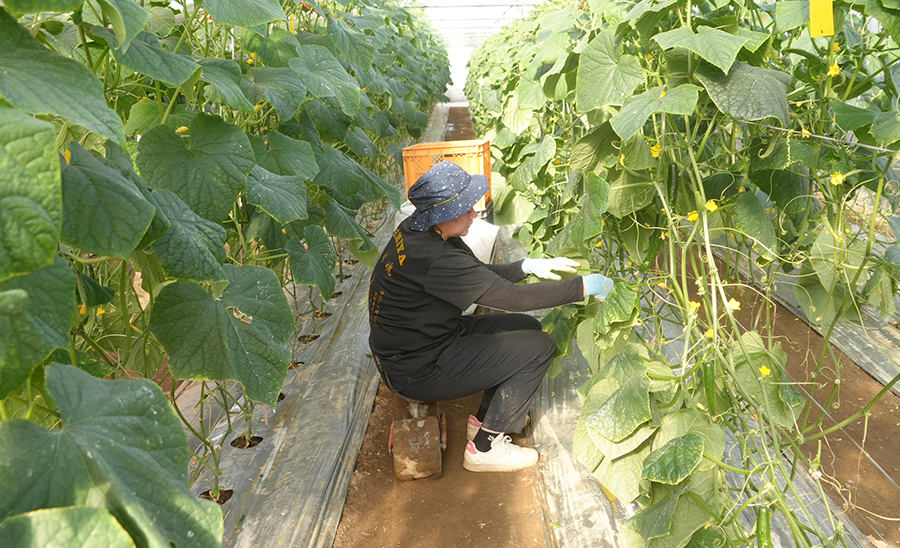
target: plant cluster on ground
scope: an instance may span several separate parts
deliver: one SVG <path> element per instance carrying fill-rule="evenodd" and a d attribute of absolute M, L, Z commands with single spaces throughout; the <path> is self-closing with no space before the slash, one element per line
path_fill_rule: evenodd
<path fill-rule="evenodd" d="M 202 414 L 217 406 L 250 415 L 255 405 L 274 406 L 293 359 L 288 344 L 297 329 L 296 300 L 307 299 L 315 310 L 333 296 L 336 270 L 349 255 L 371 265 L 377 252 L 367 220 L 388 202 L 399 210 L 401 198 L 397 177 L 401 148 L 418 139 L 450 79 L 446 48 L 420 15 L 394 1 L 337 1 L 211 0 L 200 2 L 134 0 L 6 0 L 0 8 L 0 421 L 0 533 L 4 546 L 221 546 L 223 530 L 220 506 L 192 494 L 186 424 L 201 442 L 193 457 L 193 475 L 210 468 L 217 480 L 209 498 L 218 498 L 218 454 L 225 437 L 212 442 Z M 193 410 L 175 406 L 175 388 L 186 379 L 202 381 L 201 400 Z"/>
<path fill-rule="evenodd" d="M 840 371 L 826 366 L 833 329 L 843 321 L 861 322 L 864 307 L 874 307 L 885 317 L 893 313 L 900 271 L 898 175 L 894 168 L 900 132 L 899 3 L 887 0 L 835 1 L 831 12 L 815 11 L 822 3 L 800 1 L 586 0 L 543 4 L 478 47 L 469 62 L 466 92 L 479 134 L 492 141 L 495 220 L 522 224 L 515 234 L 532 256 L 568 256 L 619 281 L 603 305 L 592 300 L 555 309 L 543 319 L 562 356 L 576 342 L 591 368 L 591 380 L 579 388 L 584 403 L 575 438 L 576 455 L 613 497 L 635 511 L 622 525 L 623 543 L 639 547 L 769 546 L 774 528 L 787 532 L 794 546 L 848 546 L 840 508 L 814 504 L 827 483 L 817 460 L 798 450 L 864 416 L 899 379 L 895 377 L 862 411 L 832 427 L 784 372 L 787 356 L 773 332 L 776 290 L 791 291 L 809 320 L 826 336 L 825 350 L 806 364 L 812 374 L 808 392 L 827 391 L 825 408 L 840 400 Z M 803 491 L 799 477 L 811 478 L 812 491 Z"/>

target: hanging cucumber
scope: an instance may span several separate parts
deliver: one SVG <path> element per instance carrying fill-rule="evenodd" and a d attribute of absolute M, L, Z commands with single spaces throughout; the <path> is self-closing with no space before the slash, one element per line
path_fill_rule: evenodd
<path fill-rule="evenodd" d="M 769 507 L 760 507 L 757 511 L 757 540 L 758 548 L 772 548 L 770 523 L 771 511 Z"/>
<path fill-rule="evenodd" d="M 703 378 L 708 410 L 711 417 L 718 415 L 715 395 L 715 370 L 716 372 L 715 362 L 704 362 L 702 366 L 703 372 Z"/>

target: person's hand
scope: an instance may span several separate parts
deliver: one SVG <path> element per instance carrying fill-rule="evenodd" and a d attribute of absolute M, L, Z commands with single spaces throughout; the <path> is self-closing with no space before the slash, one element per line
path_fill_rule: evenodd
<path fill-rule="evenodd" d="M 601 302 L 603 302 L 614 287 L 614 282 L 609 278 L 600 274 L 590 274 L 583 277 L 585 292 L 585 297 L 594 296 Z"/>
<path fill-rule="evenodd" d="M 556 271 L 572 273 L 576 272 L 576 267 L 581 266 L 578 262 L 565 257 L 556 257 L 558 258 L 538 259 L 527 258 L 523 261 L 521 268 L 525 274 L 532 274 L 540 278 L 555 280 L 559 280 L 561 277 L 553 272 Z"/>

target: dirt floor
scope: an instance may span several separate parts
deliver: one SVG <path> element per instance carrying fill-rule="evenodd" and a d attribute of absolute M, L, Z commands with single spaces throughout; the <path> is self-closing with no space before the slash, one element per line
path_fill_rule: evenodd
<path fill-rule="evenodd" d="M 388 449 L 391 421 L 404 416 L 407 403 L 393 394 L 381 383 L 351 483 L 333 548 L 420 547 L 493 547 L 542 548 L 547 545 L 540 506 L 535 488 L 535 469 L 509 473 L 471 473 L 462 468 L 466 439 L 467 417 L 477 410 L 481 395 L 439 403 L 447 421 L 447 447 L 443 454 L 443 474 L 441 478 L 400 481 L 393 476 L 393 458 Z M 450 107 L 445 140 L 476 139 L 468 107 Z M 528 440 L 516 435 L 513 440 L 523 445 Z"/>
<path fill-rule="evenodd" d="M 872 409 L 868 419 L 861 419 L 822 439 L 809 442 L 802 449 L 810 460 L 818 458 L 829 495 L 844 508 L 857 526 L 872 540 L 884 540 L 890 546 L 900 546 L 900 453 L 900 403 L 900 398 L 888 391 Z M 834 385 L 831 381 L 811 383 L 810 378 L 815 369 L 813 364 L 823 349 L 823 338 L 783 307 L 779 307 L 774 331 L 782 342 L 782 348 L 789 356 L 787 370 L 807 397 L 814 386 L 815 399 L 824 407 Z M 827 429 L 860 411 L 884 386 L 835 349 L 840 364 L 841 379 L 838 396 L 826 410 L 828 415 L 822 420 L 821 429 Z M 833 361 L 826 359 L 830 371 L 823 374 L 833 377 Z M 823 413 L 818 409 L 809 416 L 814 419 Z"/>
<path fill-rule="evenodd" d="M 542 548 L 546 546 L 540 509 L 535 488 L 535 475 L 531 469 L 510 473 L 471 473 L 462 468 L 467 417 L 477 409 L 480 397 L 476 396 L 439 403 L 447 419 L 448 443 L 443 455 L 443 474 L 442 478 L 399 481 L 393 475 L 393 458 L 387 449 L 391 420 L 402 417 L 407 403 L 393 394 L 381 383 L 361 450 L 333 548 L 500 547 Z"/>
<path fill-rule="evenodd" d="M 802 448 L 804 454 L 812 462 L 818 461 L 823 483 L 827 492 L 877 548 L 900 545 L 900 437 L 894 435 L 900 428 L 900 397 L 889 391 L 872 408 L 869 415 L 821 438 L 806 443 Z M 774 304 L 774 321 L 767 327 L 788 356 L 786 370 L 808 402 L 811 394 L 817 405 L 813 405 L 804 424 L 810 425 L 806 436 L 832 428 L 861 410 L 885 387 L 833 346 L 832 350 L 840 365 L 839 370 L 827 351 L 818 378 L 812 380 L 824 346 L 824 338 L 789 310 L 779 304 Z M 743 292 L 734 295 L 742 304 L 743 318 L 753 318 L 762 300 L 754 293 Z M 840 380 L 835 397 L 830 401 L 837 370 Z M 811 426 L 824 413 L 818 428 Z M 763 328 L 759 332 L 765 339 L 769 333 Z"/>
<path fill-rule="evenodd" d="M 380 387 L 347 497 L 333 548 L 416 547 L 542 547 L 552 545 L 552 531 L 545 531 L 535 484 L 535 469 L 506 474 L 474 474 L 462 469 L 467 416 L 477 408 L 479 396 L 440 403 L 448 424 L 448 445 L 443 457 L 443 478 L 402 482 L 394 479 L 392 458 L 387 448 L 391 420 L 401 417 L 407 403 Z M 818 442 L 811 442 L 802 449 L 812 459 L 818 454 L 824 479 L 830 487 L 829 493 L 845 509 L 861 530 L 873 541 L 885 540 L 888 546 L 900 546 L 900 435 L 900 398 L 888 392 L 873 409 L 867 420 L 860 420 Z M 815 398 L 824 405 L 833 385 L 829 382 L 809 383 L 814 361 L 821 353 L 823 338 L 780 305 L 771 328 L 789 357 L 787 371 L 807 393 L 815 385 Z M 842 365 L 839 397 L 829 406 L 821 428 L 827 428 L 860 410 L 883 386 L 834 349 Z M 475 139 L 467 108 L 451 108 L 446 140 Z"/>

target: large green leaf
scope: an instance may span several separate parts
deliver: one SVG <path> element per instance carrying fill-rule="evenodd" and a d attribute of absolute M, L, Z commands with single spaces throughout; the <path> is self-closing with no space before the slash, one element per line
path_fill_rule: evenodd
<path fill-rule="evenodd" d="M 631 285 L 623 283 L 617 283 L 607 297 L 594 319 L 594 330 L 601 334 L 606 333 L 618 323 L 630 321 L 633 316 L 635 310 L 640 308 L 640 294 Z"/>
<path fill-rule="evenodd" d="M 117 170 L 109 167 L 73 141 L 67 146 L 71 155 L 70 162 L 62 169 L 63 213 L 62 240 L 77 248 L 100 255 L 126 258 L 138 245 L 154 217 L 155 208 L 132 182 Z"/>
<path fill-rule="evenodd" d="M 240 128 L 225 122 L 220 117 L 199 113 L 191 122 L 186 133 L 180 135 L 170 128 L 163 126 L 158 126 L 145 133 L 139 143 L 136 163 L 149 187 L 167 189 L 173 191 L 200 216 L 213 221 L 222 221 L 228 216 L 239 193 L 245 188 L 248 174 L 256 162 L 248 137 Z"/>
<path fill-rule="evenodd" d="M 124 529 L 109 512 L 103 509 L 82 506 L 35 510 L 10 517 L 0 523 L 0 535 L 7 548 L 89 548 L 100 546 L 107 548 L 133 548 L 135 543 Z"/>
<path fill-rule="evenodd" d="M 317 286 L 324 299 L 329 300 L 334 292 L 335 278 L 333 273 L 337 260 L 333 245 L 321 226 L 306 226 L 304 230 L 306 246 L 295 236 L 288 242 L 286 249 L 290 256 L 290 267 L 295 283 L 303 285 Z"/>
<path fill-rule="evenodd" d="M 746 332 L 732 346 L 735 373 L 734 380 L 748 396 L 754 400 L 758 406 L 765 410 L 776 423 L 785 428 L 794 428 L 796 420 L 803 405 L 803 399 L 789 392 L 782 393 L 784 385 L 790 385 L 790 380 L 783 373 L 788 356 L 781 348 L 781 342 L 774 343 L 771 347 L 767 347 L 762 338 L 757 332 Z"/>
<path fill-rule="evenodd" d="M 343 152 L 328 145 L 324 145 L 314 149 L 316 160 L 320 170 L 312 182 L 317 185 L 332 188 L 345 195 L 351 196 L 359 192 L 362 187 L 364 179 L 363 173 L 357 168 L 358 164 L 351 159 Z"/>
<path fill-rule="evenodd" d="M 16 22 L 6 10 L 0 8 L 0 75 L 0 97 L 20 110 L 33 114 L 48 114 L 64 118 L 75 124 L 120 143 L 125 141 L 124 126 L 118 115 L 107 104 L 102 83 L 89 69 L 80 63 L 49 50 Z"/>
<path fill-rule="evenodd" d="M 523 151 L 522 156 L 528 155 L 508 179 L 507 182 L 519 192 L 524 192 L 535 179 L 540 171 L 552 160 L 556 153 L 556 143 L 554 138 L 547 134 L 541 141 L 531 144 Z"/>
<path fill-rule="evenodd" d="M 185 82 L 201 70 L 201 66 L 186 57 L 168 52 L 160 44 L 157 36 L 148 32 L 141 32 L 132 41 L 127 51 L 119 47 L 115 35 L 103 27 L 95 26 L 90 30 L 92 35 L 112 48 L 113 54 L 117 61 L 136 71 L 174 86 L 179 86 Z"/>
<path fill-rule="evenodd" d="M 580 309 L 574 305 L 565 305 L 554 309 L 547 315 L 541 319 L 542 330 L 549 335 L 556 345 L 555 358 L 563 356 L 567 354 L 577 327 L 581 320 L 579 316 Z M 551 367 L 547 374 L 553 379 L 561 370 Z"/>
<path fill-rule="evenodd" d="M 671 527 L 667 535 L 653 539 L 647 544 L 647 548 L 684 548 L 691 539 L 694 533 L 713 521 L 713 517 L 708 510 L 690 496 L 683 495 L 678 497 L 673 514 L 674 518 L 671 523 Z M 694 491 L 694 479 L 692 478 L 690 489 Z"/>
<path fill-rule="evenodd" d="M 397 186 L 390 183 L 367 168 L 357 163 L 359 172 L 363 175 L 363 186 L 369 185 L 368 193 L 371 197 L 370 201 L 374 201 L 383 197 L 387 198 L 389 203 L 397 210 L 401 209 L 403 201 L 405 200 L 405 190 L 401 191 Z"/>
<path fill-rule="evenodd" d="M 695 409 L 682 409 L 672 413 L 668 413 L 662 417 L 660 427 L 654 441 L 661 446 L 672 440 L 690 433 L 698 435 L 703 441 L 704 454 L 721 462 L 725 448 L 725 432 L 721 426 L 710 422 L 708 417 Z M 699 468 L 704 469 L 712 468 L 716 465 L 710 461 L 708 466 L 701 464 Z"/>
<path fill-rule="evenodd" d="M 585 418 L 586 423 L 611 441 L 616 442 L 620 441 L 633 432 L 642 424 L 651 418 L 649 395 L 650 382 L 643 371 L 637 371 L 611 396 L 594 412 Z"/>
<path fill-rule="evenodd" d="M 773 224 L 756 195 L 750 192 L 746 192 L 739 195 L 735 207 L 735 221 L 737 228 L 752 239 L 755 251 L 768 260 L 774 260 L 777 256 L 778 244 Z"/>
<path fill-rule="evenodd" d="M 613 31 L 608 30 L 602 32 L 589 43 L 580 56 L 576 84 L 576 103 L 578 112 L 585 112 L 609 105 L 621 105 L 625 100 L 644 79 L 643 69 L 637 57 L 623 53 L 623 46 Z"/>
<path fill-rule="evenodd" d="M 599 451 L 597 445 L 592 441 L 591 437 L 588 433 L 588 427 L 581 419 L 577 424 L 574 432 L 573 441 L 573 451 L 575 458 L 591 472 L 595 471 L 604 458 L 603 453 Z"/>
<path fill-rule="evenodd" d="M 14 14 L 25 14 L 47 12 L 66 12 L 75 11 L 83 4 L 84 0 L 6 0 L 4 3 L 7 9 Z"/>
<path fill-rule="evenodd" d="M 594 382 L 585 398 L 578 423 L 586 428 L 587 437 L 595 448 L 607 459 L 616 459 L 631 452 L 639 446 L 656 431 L 656 428 L 644 423 L 633 432 L 618 442 L 611 441 L 590 425 L 587 419 L 605 402 L 616 392 L 620 385 L 616 378 L 610 377 Z M 594 378 L 603 377 L 602 373 L 598 373 Z"/>
<path fill-rule="evenodd" d="M 494 215 L 494 223 L 498 225 L 519 224 L 527 220 L 534 208 L 533 203 L 529 201 L 526 197 L 521 195 L 504 182 L 500 174 L 496 172 L 492 174 L 491 188 L 492 186 L 492 199 Z"/>
<path fill-rule="evenodd" d="M 584 175 L 584 193 L 579 204 L 579 210 L 568 225 L 570 237 L 576 243 L 581 245 L 603 233 L 604 221 L 603 217 L 607 210 L 610 188 L 606 180 L 593 172 L 589 172 Z"/>
<path fill-rule="evenodd" d="M 333 100 L 328 98 L 321 100 L 310 100 L 304 106 L 304 111 L 313 121 L 320 134 L 327 140 L 337 142 L 342 141 L 344 137 L 349 131 L 354 118 L 342 112 Z"/>
<path fill-rule="evenodd" d="M 870 304 L 876 307 L 884 318 L 888 318 L 896 312 L 896 306 L 894 302 L 894 296 L 896 292 L 897 285 L 885 267 L 879 266 L 873 269 L 872 273 L 861 292 L 862 297 Z"/>
<path fill-rule="evenodd" d="M 586 172 L 593 171 L 608 158 L 618 152 L 614 145 L 619 139 L 609 122 L 605 122 L 595 127 L 575 142 L 570 153 L 569 162 L 572 169 Z"/>
<path fill-rule="evenodd" d="M 624 167 L 633 170 L 638 171 L 646 169 L 655 168 L 659 165 L 659 161 L 653 157 L 652 147 L 649 142 L 644 137 L 642 133 L 638 132 L 633 134 L 630 138 L 626 140 L 620 151 L 619 159 Z"/>
<path fill-rule="evenodd" d="M 516 135 L 522 134 L 530 125 L 534 117 L 534 111 L 528 104 L 521 100 L 520 94 L 518 89 L 514 89 L 507 94 L 504 102 L 501 119 L 505 127 L 510 131 Z"/>
<path fill-rule="evenodd" d="M 108 510 L 141 547 L 170 548 L 170 543 L 179 546 L 220 547 L 223 535 L 222 516 L 218 505 L 194 496 L 187 487 L 188 462 L 191 456 L 182 424 L 159 387 L 147 380 L 99 380 L 72 366 L 52 365 L 47 369 L 47 388 L 59 407 L 63 426 L 56 430 L 47 430 L 25 420 L 15 419 L 0 424 L 0 479 L 4 486 L 4 497 L 0 498 L 0 520 L 19 513 L 45 508 L 73 506 L 87 506 Z"/>
<path fill-rule="evenodd" d="M 51 263 L 57 250 L 62 220 L 62 203 L 60 177 L 60 162 L 55 143 L 56 138 L 53 126 L 17 110 L 0 106 L 0 281 L 15 275 L 34 271 Z"/>
<path fill-rule="evenodd" d="M 654 113 L 661 112 L 684 115 L 692 114 L 696 105 L 700 88 L 690 84 L 682 84 L 667 92 L 664 87 L 656 87 L 638 95 L 627 98 L 621 111 L 610 120 L 611 125 L 618 135 L 624 139 L 628 139 L 642 128 L 647 119 Z"/>
<path fill-rule="evenodd" d="M 835 120 L 839 127 L 845 131 L 853 131 L 871 124 L 875 120 L 877 113 L 871 110 L 861 108 L 833 99 L 830 102 L 834 112 Z"/>
<path fill-rule="evenodd" d="M 525 78 L 520 79 L 516 89 L 519 99 L 519 107 L 528 108 L 534 111 L 538 111 L 543 108 L 547 101 L 547 99 L 539 82 Z"/>
<path fill-rule="evenodd" d="M 646 461 L 644 466 L 643 477 L 652 481 L 673 485 L 678 484 L 690 475 L 699 464 L 703 455 L 703 441 L 701 437 L 691 432 L 681 437 L 671 440 L 652 453 Z"/>
<path fill-rule="evenodd" d="M 98 0 L 103 12 L 113 27 L 119 47 L 124 53 L 129 47 L 131 42 L 145 27 L 149 13 L 142 5 L 132 0 Z"/>
<path fill-rule="evenodd" d="M 156 101 L 144 98 L 133 105 L 130 110 L 125 130 L 128 135 L 135 135 L 139 137 L 154 126 L 162 125 L 162 117 L 165 112 Z M 187 105 L 175 105 L 166 119 L 165 125 L 173 129 L 188 125 L 198 111 Z"/>
<path fill-rule="evenodd" d="M 289 175 L 298 176 L 305 180 L 312 180 L 320 170 L 316 162 L 316 158 L 310 143 L 294 139 L 274 130 L 266 136 L 264 141 L 255 141 L 254 146 L 256 163 L 269 171 L 282 175 Z M 260 142 L 263 146 L 257 146 Z"/>
<path fill-rule="evenodd" d="M 229 59 L 198 59 L 197 61 L 203 69 L 199 79 L 213 85 L 216 93 L 224 105 L 246 112 L 254 112 L 254 106 L 243 93 L 240 86 L 242 79 L 240 67 L 237 62 Z"/>
<path fill-rule="evenodd" d="M 103 285 L 96 280 L 91 276 L 82 272 L 78 272 L 78 276 L 81 284 L 84 290 L 84 300 L 82 301 L 90 307 L 98 306 L 112 301 L 116 295 L 116 290 L 111 287 Z M 80 294 L 79 301 L 81 301 Z"/>
<path fill-rule="evenodd" d="M 67 347 L 69 342 L 69 331 L 75 311 L 75 275 L 65 261 L 57 256 L 51 265 L 31 273 L 11 278 L 0 283 L 0 293 L 13 292 L 7 296 L 8 305 L 0 310 L 0 364 L 0 399 L 14 393 L 31 374 L 33 369 L 50 355 L 56 348 Z"/>
<path fill-rule="evenodd" d="M 105 164 L 117 170 L 134 184 L 144 197 L 156 209 L 150 225 L 140 243 L 139 247 L 146 247 L 155 241 L 167 231 L 170 225 L 170 221 L 160 209 L 151 191 L 136 173 L 131 157 L 125 150 L 108 140 L 105 147 L 107 156 L 103 159 Z"/>
<path fill-rule="evenodd" d="M 365 230 L 355 220 L 355 212 L 346 210 L 334 201 L 326 201 L 322 206 L 326 212 L 325 228 L 330 235 L 342 238 L 348 240 L 361 240 L 361 244 L 357 251 L 364 252 L 377 248 L 371 240 Z"/>
<path fill-rule="evenodd" d="M 252 265 L 238 267 L 224 265 L 229 284 L 219 299 L 211 297 L 199 284 L 191 282 L 177 282 L 164 287 L 154 303 L 149 328 L 162 344 L 169 356 L 169 367 L 176 378 L 217 380 L 235 380 L 241 383 L 247 396 L 251 399 L 274 407 L 279 391 L 285 380 L 290 359 L 290 351 L 285 345 L 295 330 L 294 318 L 277 276 L 272 270 Z"/>
<path fill-rule="evenodd" d="M 814 165 L 815 159 L 815 152 L 812 147 L 797 139 L 783 138 L 779 134 L 777 138 L 766 137 L 754 139 L 748 149 L 750 160 L 750 172 L 767 170 L 784 169 L 798 163 L 804 166 Z"/>
<path fill-rule="evenodd" d="M 294 220 L 307 218 L 307 210 L 308 198 L 306 185 L 302 177 L 294 175 L 285 176 L 275 174 L 257 165 L 251 171 L 245 191 L 248 202 L 261 208 L 268 213 L 281 224 L 286 224 Z"/>
<path fill-rule="evenodd" d="M 790 113 L 787 103 L 787 90 L 791 83 L 791 76 L 784 72 L 752 66 L 741 62 L 735 62 L 726 76 L 709 64 L 701 63 L 695 74 L 706 89 L 716 106 L 726 115 L 739 120 L 760 120 L 770 117 L 776 117 L 785 124 L 789 123 Z"/>
<path fill-rule="evenodd" d="M 647 348 L 633 342 L 631 342 L 625 345 L 623 349 L 604 363 L 596 372 L 595 377 L 604 378 L 614 378 L 621 385 L 628 381 L 636 372 L 645 372 L 649 361 Z"/>
<path fill-rule="evenodd" d="M 377 146 L 361 127 L 353 127 L 343 136 L 343 141 L 357 157 L 361 158 L 372 157 L 378 154 L 379 150 Z"/>
<path fill-rule="evenodd" d="M 626 505 L 631 502 L 641 494 L 641 474 L 643 467 L 643 463 L 650 453 L 649 443 L 644 443 L 635 451 L 616 459 L 604 459 L 593 473 L 594 477 L 608 490 Z"/>
<path fill-rule="evenodd" d="M 783 1 L 775 3 L 775 20 L 777 32 L 783 33 L 802 26 L 808 24 L 810 20 L 809 9 L 809 2 L 798 0 L 792 1 Z"/>
<path fill-rule="evenodd" d="M 651 0 L 642 0 L 635 4 L 624 16 L 623 21 L 630 21 L 638 19 L 646 13 L 658 12 L 671 7 L 679 2 L 679 0 L 663 0 L 659 1 Z"/>
<path fill-rule="evenodd" d="M 896 42 L 900 37 L 900 6 L 889 2 L 886 6 L 884 0 L 867 0 L 864 2 L 866 15 L 877 19 L 884 28 Z"/>
<path fill-rule="evenodd" d="M 886 112 L 880 113 L 876 116 L 872 124 L 870 131 L 875 138 L 878 144 L 884 146 L 891 145 L 900 139 L 900 113 L 892 110 Z"/>
<path fill-rule="evenodd" d="M 728 73 L 742 47 L 751 39 L 745 36 L 737 36 L 712 27 L 704 26 L 699 27 L 696 33 L 688 26 L 654 35 L 653 39 L 658 42 L 663 49 L 669 49 L 673 47 L 683 47 L 695 53 L 705 60 L 719 68 L 724 73 Z"/>
<path fill-rule="evenodd" d="M 289 60 L 297 56 L 296 47 L 300 45 L 295 35 L 288 30 L 273 25 L 270 29 L 270 35 L 259 34 L 257 29 L 244 31 L 241 42 L 242 48 L 245 52 L 255 53 L 267 67 L 289 67 Z"/>
<path fill-rule="evenodd" d="M 607 210 L 611 214 L 620 219 L 635 212 L 649 205 L 657 194 L 656 187 L 648 175 L 642 172 L 636 172 L 629 170 L 618 171 L 616 178 L 610 180 L 610 191 Z"/>
<path fill-rule="evenodd" d="M 279 2 L 275 0 L 205 0 L 203 4 L 218 25 L 227 25 L 241 27 L 250 27 L 279 20 L 286 20 L 285 14 Z"/>
<path fill-rule="evenodd" d="M 267 101 L 272 105 L 283 119 L 291 119 L 307 95 L 307 88 L 291 68 L 282 68 L 257 67 L 249 71 L 242 81 L 241 86 L 242 91 L 252 103 L 257 104 Z"/>
<path fill-rule="evenodd" d="M 153 193 L 159 207 L 170 221 L 170 228 L 150 246 L 168 278 L 204 282 L 224 281 L 227 277 L 221 265 L 225 260 L 225 250 L 224 245 L 226 233 L 224 228 L 200 217 L 195 213 L 174 193 L 161 189 Z"/>
<path fill-rule="evenodd" d="M 843 302 L 847 292 L 845 288 L 841 285 L 834 284 L 827 287 L 823 285 L 816 272 L 804 269 L 794 288 L 794 294 L 806 317 L 813 325 L 822 326 L 830 326 L 842 314 L 844 307 Z"/>
<path fill-rule="evenodd" d="M 642 510 L 624 522 L 624 526 L 636 532 L 640 533 L 643 538 L 647 540 L 664 536 L 671 530 L 672 520 L 676 507 L 679 498 L 687 487 L 685 485 L 656 500 L 648 507 Z"/>
<path fill-rule="evenodd" d="M 359 30 L 355 30 L 342 21 L 327 14 L 327 33 L 343 56 L 353 65 L 360 69 L 365 70 L 371 66 L 374 60 L 375 48 L 370 42 L 369 38 Z"/>
<path fill-rule="evenodd" d="M 755 52 L 764 44 L 771 39 L 772 35 L 766 32 L 760 32 L 751 30 L 744 27 L 738 28 L 738 33 L 742 38 L 746 38 L 747 40 L 743 47 L 750 52 Z"/>
<path fill-rule="evenodd" d="M 751 181 L 767 194 L 772 201 L 785 213 L 790 217 L 801 220 L 805 217 L 813 218 L 816 213 L 821 209 L 820 202 L 811 193 L 810 183 L 805 165 L 795 164 L 788 170 L 776 170 L 757 172 L 751 172 Z"/>
<path fill-rule="evenodd" d="M 829 288 L 841 283 L 846 286 L 850 285 L 865 261 L 865 246 L 851 245 L 842 237 L 836 237 L 827 229 L 821 231 L 809 251 L 809 258 L 823 286 Z M 866 279 L 860 275 L 859 283 Z"/>
<path fill-rule="evenodd" d="M 290 60 L 290 66 L 301 76 L 302 80 L 311 94 L 318 98 L 335 97 L 344 113 L 354 117 L 359 110 L 361 103 L 361 90 L 357 82 L 343 67 L 334 55 L 325 47 L 314 45 L 302 45 L 297 48 L 299 57 Z"/>

